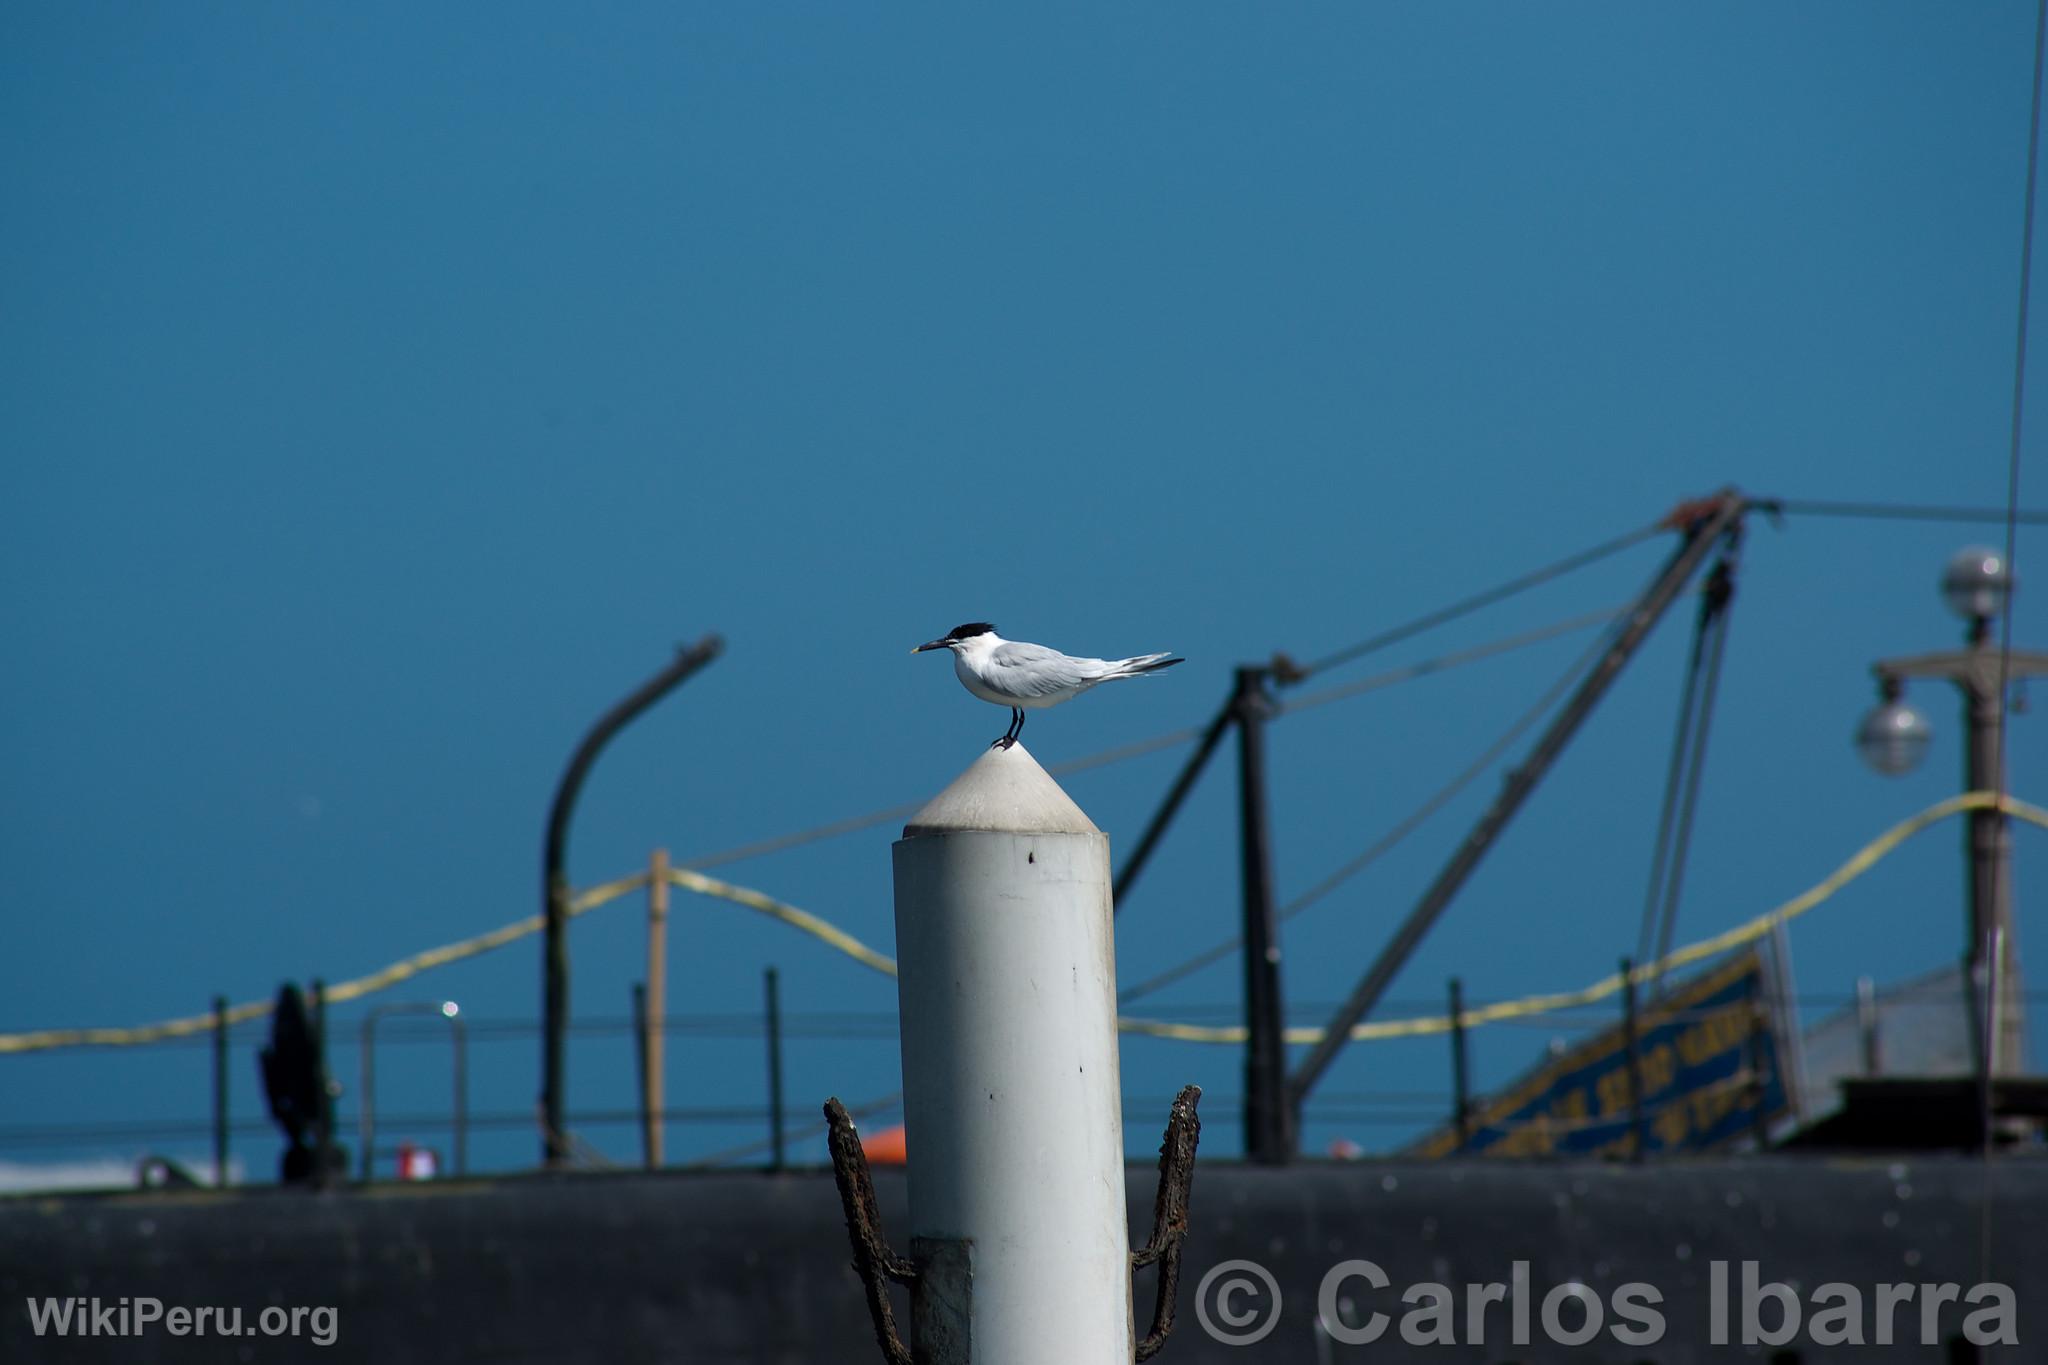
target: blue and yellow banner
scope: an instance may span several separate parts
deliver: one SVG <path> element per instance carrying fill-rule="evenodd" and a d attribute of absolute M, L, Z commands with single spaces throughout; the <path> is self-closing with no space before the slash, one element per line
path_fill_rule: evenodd
<path fill-rule="evenodd" d="M 1766 960 L 1754 948 L 1672 989 L 1641 1009 L 1637 1024 L 1641 1104 L 1641 1150 L 1646 1154 L 1708 1151 L 1732 1143 L 1788 1111 L 1790 1103 Z M 1626 1029 L 1618 1024 L 1543 1064 L 1493 1099 L 1476 1102 L 1463 1140 L 1455 1124 L 1433 1132 L 1411 1150 L 1419 1156 L 1620 1156 L 1635 1151 Z"/>

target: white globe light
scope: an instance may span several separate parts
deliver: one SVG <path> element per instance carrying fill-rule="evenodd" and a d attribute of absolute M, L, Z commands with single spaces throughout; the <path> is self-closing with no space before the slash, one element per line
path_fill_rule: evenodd
<path fill-rule="evenodd" d="M 1865 716 L 1856 736 L 1857 747 L 1864 760 L 1879 773 L 1889 776 L 1903 775 L 1917 767 L 1928 749 L 1932 733 L 1930 722 L 1917 710 L 1900 699 L 1881 703 Z"/>
<path fill-rule="evenodd" d="M 1943 575 L 1942 590 L 1950 609 L 1966 620 L 1992 619 L 2000 616 L 2016 582 L 2003 553 L 1991 548 L 1972 546 L 1959 551 L 1948 563 Z"/>

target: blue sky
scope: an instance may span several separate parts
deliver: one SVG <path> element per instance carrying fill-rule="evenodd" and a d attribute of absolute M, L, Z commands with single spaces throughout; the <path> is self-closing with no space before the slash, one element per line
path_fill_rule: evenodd
<path fill-rule="evenodd" d="M 140 1022 L 370 968 L 533 912 L 547 796 L 582 728 L 686 639 L 719 630 L 728 654 L 618 741 L 589 782 L 570 852 L 578 885 L 629 873 L 658 845 L 684 859 L 935 792 L 1003 723 L 910 646 L 969 618 L 1086 654 L 1173 648 L 1188 665 L 1034 719 L 1026 739 L 1047 764 L 1206 720 L 1240 661 L 1320 655 L 1733 483 L 1760 495 L 2001 505 L 2005 494 L 2034 7 L 2000 4 L 1142 7 L 505 6 L 10 5 L 0 16 L 0 361 L 2 810 L 9 893 L 0 1028 Z M 1725 928 L 1807 887 L 1888 824 L 1956 789 L 1961 758 L 1953 699 L 1916 688 L 1938 731 L 1929 763 L 1901 781 L 1870 776 L 1849 748 L 1874 659 L 1956 639 L 1933 585 L 1949 552 L 2000 529 L 1795 519 L 1751 528 L 1679 937 Z M 1668 622 L 1395 986 L 1396 1005 L 1433 1006 L 1454 971 L 1480 999 L 1585 983 L 1634 945 L 1691 604 Z M 1291 897 L 1371 842 L 1474 755 L 1575 656 L 1568 639 L 1283 721 L 1271 742 L 1279 894 Z M 1962 936 L 1960 827 L 1928 834 L 1795 930 L 1798 987 L 1821 997 L 1953 960 Z M 796 1014 L 889 1012 L 890 984 L 743 910 L 683 899 L 672 941 L 671 1008 L 704 1016 L 753 1012 L 770 962 Z M 1343 994 L 1495 788 L 1492 778 L 1286 932 L 1285 987 L 1306 1021 Z M 1119 920 L 1121 974 L 1136 981 L 1234 929 L 1237 887 L 1228 764 L 1203 789 Z M 1 1058 L 10 1124 L 206 1117 L 206 1053 L 184 1048 Z M 888 827 L 722 870 L 889 946 Z M 1339 681 L 1626 600 L 1666 552 L 1653 544 L 1334 676 Z M 1239 1060 L 1231 1050 L 1132 1040 L 1124 1051 L 1132 1150 L 1149 1150 L 1173 1088 L 1196 1079 L 1214 1096 L 1207 1149 L 1233 1151 Z M 789 1043 L 791 1111 L 896 1089 L 896 1045 L 817 1020 Z M 621 903 L 574 930 L 575 1013 L 616 1020 L 644 967 L 637 905 Z M 495 1020 L 538 1013 L 539 947 L 527 942 L 405 988 Z M 672 1105 L 758 1104 L 761 1044 L 747 1035 L 671 1044 Z M 1072 779 L 1071 792 L 1125 851 L 1180 760 L 1172 751 Z M 1441 1041 L 1351 1048 L 1324 1086 L 1332 1094 L 1443 1091 Z M 596 1031 L 571 1048 L 573 1109 L 630 1107 L 630 1043 Z M 474 1107 L 521 1114 L 535 1095 L 537 1040 L 479 1042 Z M 442 1057 L 394 1047 L 385 1107 L 437 1110 Z M 1549 1032 L 1502 1027 L 1474 1041 L 1483 1083 L 1521 1071 Z M 1223 963 L 1150 1001 L 1157 1015 L 1233 1005 L 1238 969 Z M 2041 835 L 2018 831 L 2021 937 L 2037 949 Z M 2044 800 L 2038 716 L 2012 730 L 2012 787 Z M 756 1136 L 753 1122 L 676 1128 L 678 1159 Z M 1317 1120 L 1307 1136 L 1388 1146 L 1416 1128 Z M 520 1129 L 479 1136 L 480 1162 L 523 1165 L 535 1143 Z M 250 1046 L 237 1047 L 235 1114 L 261 1118 Z M 2022 591 L 2018 642 L 2048 648 L 2048 607 Z M 2034 435 L 2027 437 L 2022 501 L 2048 502 Z M 631 1129 L 590 1127 L 599 1149 L 630 1159 Z M 136 1150 L 114 1138 L 20 1159 Z M 272 1140 L 239 1138 L 253 1169 L 269 1169 Z"/>

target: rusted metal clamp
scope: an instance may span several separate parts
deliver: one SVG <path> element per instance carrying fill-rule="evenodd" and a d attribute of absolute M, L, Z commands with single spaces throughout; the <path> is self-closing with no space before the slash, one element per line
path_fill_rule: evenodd
<path fill-rule="evenodd" d="M 1189 1084 L 1180 1091 L 1172 1106 L 1160 1151 L 1160 1180 L 1156 1196 L 1153 1231 L 1145 1247 L 1130 1254 L 1132 1270 L 1158 1264 L 1154 1317 L 1152 1329 L 1135 1345 L 1135 1362 L 1146 1362 L 1160 1351 L 1173 1328 L 1182 1244 L 1189 1230 L 1189 1204 L 1200 1125 L 1197 1109 L 1201 1092 L 1199 1086 Z"/>
<path fill-rule="evenodd" d="M 884 1239 L 868 1164 L 853 1119 L 836 1096 L 828 1100 L 823 1108 L 828 1124 L 828 1143 L 854 1257 L 853 1265 L 863 1282 L 878 1344 L 888 1365 L 912 1365 L 912 1354 L 897 1333 L 887 1285 L 889 1280 L 912 1287 L 920 1276 L 915 1264 L 893 1252 Z"/>
<path fill-rule="evenodd" d="M 868 1164 L 853 1119 L 839 1099 L 832 1098 L 823 1106 L 829 1129 L 828 1143 L 854 1257 L 853 1266 L 862 1280 L 878 1344 L 888 1365 L 913 1365 L 913 1355 L 898 1334 L 888 1290 L 890 1280 L 914 1289 L 920 1278 L 918 1265 L 894 1252 L 884 1239 Z M 1131 1271 L 1158 1265 L 1153 1326 L 1135 1345 L 1134 1361 L 1146 1362 L 1159 1352 L 1173 1328 L 1181 1249 L 1189 1229 L 1189 1203 L 1200 1124 L 1197 1110 L 1201 1088 L 1190 1084 L 1182 1089 L 1173 1104 L 1160 1151 L 1160 1181 L 1155 1200 L 1154 1225 L 1146 1246 L 1130 1254 Z"/>

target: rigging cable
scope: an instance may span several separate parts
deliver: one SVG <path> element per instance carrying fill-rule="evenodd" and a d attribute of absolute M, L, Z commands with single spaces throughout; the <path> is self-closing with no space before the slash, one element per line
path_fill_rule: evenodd
<path fill-rule="evenodd" d="M 927 800 L 917 800 L 872 811 L 787 834 L 725 849 L 676 864 L 681 867 L 700 870 L 779 852 L 855 832 L 914 815 L 925 806 Z M 1050 776 L 1059 777 L 1117 763 L 1177 746 L 1201 736 L 1203 727 L 1191 727 L 1129 743 L 1046 768 Z"/>
<path fill-rule="evenodd" d="M 1534 629 L 1388 671 L 1349 683 L 1307 694 L 1279 704 L 1274 710 L 1275 717 L 1293 714 L 1510 651 L 1613 620 L 1627 610 L 1625 606 L 1586 613 Z"/>
<path fill-rule="evenodd" d="M 1984 508 L 1915 504 L 1872 503 L 1801 499 L 1754 498 L 1750 504 L 1759 510 L 1772 514 L 1863 519 L 1950 522 L 2006 523 L 2010 520 L 2032 525 L 2048 525 L 2048 509 L 2017 509 L 2015 489 L 2014 508 Z"/>
<path fill-rule="evenodd" d="M 1668 953 L 1686 866 L 1724 650 L 1740 544 L 1740 531 L 1732 529 L 1721 557 L 1705 580 L 1672 749 L 1635 962 L 1659 961 Z M 1661 994 L 1663 981 L 1653 983 L 1653 992 Z"/>
<path fill-rule="evenodd" d="M 2037 4 L 2036 32 L 2018 294 L 2013 392 L 2008 457 L 2007 500 L 2005 520 L 2004 564 L 2009 584 L 2016 584 L 2015 569 L 2017 527 L 2024 515 L 2018 506 L 2028 345 L 2032 252 L 2035 217 L 2043 75 L 2044 42 L 2048 42 L 2048 0 Z M 2009 686 L 2013 624 L 2012 591 L 2008 587 L 2001 629 L 1998 693 L 2002 706 Z M 1994 751 L 1990 789 L 2002 795 L 2006 790 L 2006 725 L 2001 722 Z"/>
<path fill-rule="evenodd" d="M 1275 681 L 1287 686 L 1493 604 L 1629 548 L 1669 529 L 1669 518 L 1661 518 L 1655 522 L 1555 562 L 1499 586 L 1481 592 L 1325 656 L 1306 665 L 1294 665 L 1282 659 L 1284 666 L 1275 668 Z"/>
<path fill-rule="evenodd" d="M 2003 709 L 2009 687 L 2013 620 L 2012 591 L 2018 525 L 2022 515 L 2018 506 L 2029 323 L 2032 251 L 2035 222 L 2044 62 L 2048 54 L 2048 0 L 2037 0 L 2018 292 L 2012 412 L 2010 427 L 2004 564 L 2009 585 L 2003 612 L 1997 697 Z M 1980 1279 L 1989 1281 L 1992 1271 L 1993 1224 L 1992 1167 L 1994 1132 L 1991 1110 L 1991 1073 L 1988 1064 L 1982 1068 L 1979 1097 L 1983 1163 L 1979 1257 Z M 2004 800 L 2007 719 L 2002 713 L 1992 755 L 1991 789 L 1996 799 Z M 1998 1022 L 1987 1013 L 1979 1055 L 1987 1057 Z M 1987 962 L 1986 995 L 1996 1000 L 1997 984 L 1988 973 L 1996 970 L 1996 962 Z"/>
<path fill-rule="evenodd" d="M 1338 651 L 1303 667 L 1276 655 L 1275 682 L 1290 685 L 1480 609 L 1629 548 L 1669 528 L 1667 518 L 1599 544 Z M 908 818 L 922 808 L 924 801 L 899 804 L 692 858 L 677 865 L 701 870 L 771 854 Z M 1547 637 L 1540 633 L 1499 643 L 1498 650 L 1479 649 L 1451 655 L 1323 695 L 1301 699 L 1280 709 L 1301 709 L 1452 666 Z M 1195 726 L 1047 768 L 1055 778 L 1155 752 L 1201 737 L 1205 727 Z M 1557 633 L 1576 627 L 1562 624 Z"/>
<path fill-rule="evenodd" d="M 1662 960 L 1670 949 L 1694 825 L 1695 814 L 1729 626 L 1730 617 L 1725 597 L 1717 611 L 1717 623 L 1713 629 L 1693 748 L 1671 862 L 1670 881 L 1662 914 L 1654 960 Z M 1731 568 L 1722 590 L 1732 596 L 1732 559 L 1723 561 Z M 1656 983 L 1657 993 L 1662 994 L 1663 978 Z"/>
<path fill-rule="evenodd" d="M 1503 753 L 1554 706 L 1565 691 L 1587 670 L 1609 644 L 1611 632 L 1602 632 L 1562 675 L 1476 759 L 1372 845 L 1324 879 L 1277 910 L 1276 917 L 1281 923 L 1294 918 L 1398 845 L 1478 777 L 1493 766 Z M 1241 937 L 1231 937 L 1119 993 L 1120 1005 L 1153 993 L 1237 951 L 1242 945 Z M 1599 617 L 1611 620 L 1620 613 L 1604 612 Z"/>
<path fill-rule="evenodd" d="M 1617 611 L 1606 609 L 1439 656 L 1327 690 L 1302 696 L 1280 705 L 1276 713 L 1284 715 L 1413 680 L 1527 646 L 1612 618 Z M 701 870 L 780 852 L 914 816 L 926 804 L 923 800 L 886 807 L 779 836 L 728 848 L 676 863 L 679 867 Z M 1058 778 L 1144 756 L 1195 740 L 1204 734 L 1206 726 L 1194 726 L 1136 741 L 1047 767 L 1048 774 Z"/>

